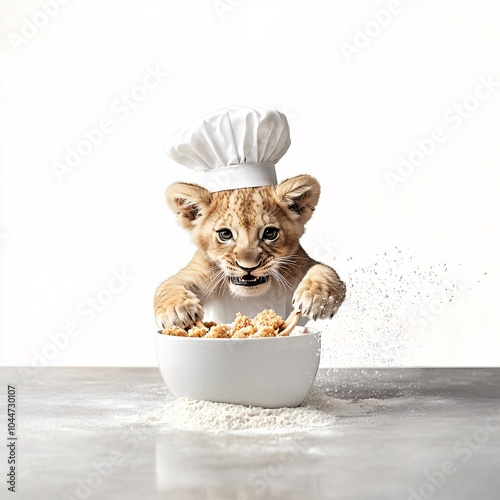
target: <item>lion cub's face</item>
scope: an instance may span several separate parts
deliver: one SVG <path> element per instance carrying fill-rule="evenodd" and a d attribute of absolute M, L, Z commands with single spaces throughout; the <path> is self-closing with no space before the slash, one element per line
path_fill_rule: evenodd
<path fill-rule="evenodd" d="M 284 181 L 276 186 L 229 190 L 213 193 L 195 184 L 176 183 L 169 187 L 166 194 L 168 204 L 177 215 L 182 226 L 190 230 L 194 242 L 212 263 L 214 272 L 211 282 L 207 283 L 208 293 L 220 286 L 226 287 L 234 294 L 241 297 L 257 296 L 266 292 L 275 281 L 286 286 L 290 276 L 286 268 L 297 249 L 304 230 L 304 225 L 311 216 L 321 191 L 318 182 L 310 176 L 302 175 Z"/>

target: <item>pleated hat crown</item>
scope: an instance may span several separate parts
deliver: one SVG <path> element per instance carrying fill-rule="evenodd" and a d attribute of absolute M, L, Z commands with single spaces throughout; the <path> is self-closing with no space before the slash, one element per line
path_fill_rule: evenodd
<path fill-rule="evenodd" d="M 205 187 L 213 192 L 232 189 L 273 185 L 277 184 L 275 164 L 283 157 L 290 145 L 290 134 L 288 122 L 284 114 L 274 109 L 232 106 L 211 113 L 179 129 L 165 144 L 165 152 L 178 163 L 194 170 L 205 173 Z"/>

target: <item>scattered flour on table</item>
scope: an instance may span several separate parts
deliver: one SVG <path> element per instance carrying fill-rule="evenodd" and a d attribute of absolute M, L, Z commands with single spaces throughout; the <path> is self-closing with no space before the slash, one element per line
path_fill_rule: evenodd
<path fill-rule="evenodd" d="M 330 397 L 318 388 L 313 387 L 306 398 L 302 405 L 296 408 L 285 408 L 267 409 L 259 407 L 249 407 L 241 405 L 192 400 L 188 398 L 181 398 L 170 402 L 158 412 L 148 417 L 148 420 L 167 424 L 169 428 L 176 430 L 218 432 L 229 432 L 287 433 L 305 431 L 309 431 L 314 428 L 327 428 L 333 424 L 336 416 L 355 415 L 368 412 L 379 403 L 374 399 L 368 399 L 355 402 L 351 402 Z"/>

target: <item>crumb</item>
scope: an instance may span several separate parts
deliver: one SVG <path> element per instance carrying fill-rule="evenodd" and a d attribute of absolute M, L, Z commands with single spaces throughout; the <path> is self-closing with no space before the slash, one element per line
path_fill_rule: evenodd
<path fill-rule="evenodd" d="M 274 331 L 278 330 L 282 327 L 284 322 L 281 316 L 277 315 L 275 311 L 270 309 L 264 310 L 255 317 L 253 321 L 257 328 L 260 328 L 264 326 L 270 326 Z"/>
<path fill-rule="evenodd" d="M 234 333 L 241 329 L 253 326 L 252 321 L 251 319 L 244 315 L 238 312 L 236 316 L 236 318 L 234 322 L 233 321 L 232 333 L 234 336 Z"/>
<path fill-rule="evenodd" d="M 213 321 L 209 321 L 207 322 L 203 322 L 204 326 L 208 329 L 213 328 L 211 327 L 217 326 L 217 323 Z"/>
<path fill-rule="evenodd" d="M 162 333 L 165 335 L 176 336 L 188 336 L 188 332 L 185 330 L 176 326 L 172 327 L 169 327 L 164 329 Z"/>
<path fill-rule="evenodd" d="M 252 337 L 275 337 L 276 335 L 275 330 L 270 326 L 262 326 L 257 332 L 252 335 Z"/>
<path fill-rule="evenodd" d="M 231 338 L 231 330 L 229 326 L 224 324 L 218 324 L 220 325 L 213 326 L 205 336 L 204 338 Z"/>
<path fill-rule="evenodd" d="M 235 338 L 247 338 L 251 336 L 257 332 L 257 328 L 255 326 L 251 325 L 243 328 L 241 328 L 235 332 L 233 330 L 232 337 Z"/>
<path fill-rule="evenodd" d="M 208 328 L 204 327 L 192 326 L 188 331 L 188 336 L 191 337 L 204 337 L 208 331 Z"/>

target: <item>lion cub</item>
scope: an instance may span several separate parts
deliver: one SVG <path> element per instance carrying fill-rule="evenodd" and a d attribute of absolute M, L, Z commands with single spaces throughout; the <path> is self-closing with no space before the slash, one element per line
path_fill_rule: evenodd
<path fill-rule="evenodd" d="M 283 181 L 279 185 L 221 191 L 213 193 L 195 184 L 176 183 L 167 188 L 166 195 L 168 206 L 176 213 L 179 223 L 191 233 L 192 240 L 198 248 L 189 264 L 158 287 L 154 301 L 155 317 L 159 328 L 174 327 L 185 328 L 204 318 L 204 305 L 224 300 L 234 305 L 233 317 L 239 311 L 244 312 L 256 301 L 271 303 L 277 298 L 301 311 L 303 316 L 312 319 L 331 319 L 345 298 L 345 286 L 333 268 L 311 259 L 300 245 L 299 241 L 319 199 L 320 187 L 316 179 L 308 175 L 300 175 Z M 208 318 L 217 321 L 225 321 L 220 318 Z M 282 316 L 287 311 L 277 311 Z"/>

